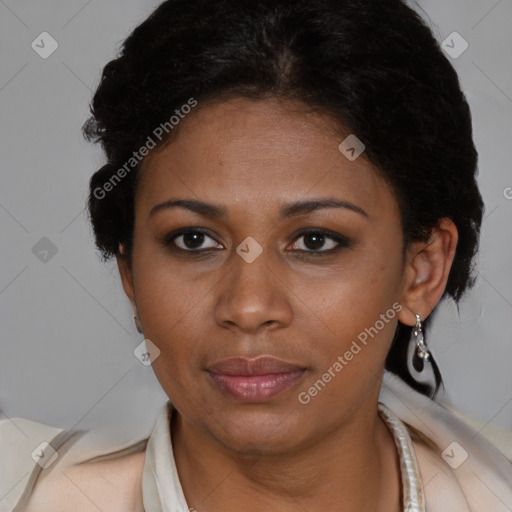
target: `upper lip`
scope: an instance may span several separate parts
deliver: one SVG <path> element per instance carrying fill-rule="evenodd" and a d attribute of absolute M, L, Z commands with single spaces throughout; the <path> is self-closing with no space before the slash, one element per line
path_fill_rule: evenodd
<path fill-rule="evenodd" d="M 277 358 L 270 356 L 261 356 L 253 359 L 249 359 L 244 357 L 233 357 L 216 362 L 208 367 L 208 371 L 221 374 L 237 376 L 244 375 L 248 376 L 257 375 L 263 375 L 281 373 L 287 373 L 305 369 L 304 368 Z"/>

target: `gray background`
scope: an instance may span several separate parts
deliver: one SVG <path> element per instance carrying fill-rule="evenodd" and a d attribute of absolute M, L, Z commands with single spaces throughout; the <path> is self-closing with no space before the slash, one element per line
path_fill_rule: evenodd
<path fill-rule="evenodd" d="M 115 263 L 103 264 L 99 261 L 84 211 L 89 177 L 104 162 L 100 148 L 84 142 L 79 129 L 88 116 L 88 105 L 104 65 L 115 56 L 120 43 L 160 2 L 144 0 L 92 0 L 54 1 L 0 0 L 0 140 L 2 183 L 0 194 L 0 218 L 2 249 L 0 272 L 0 418 L 22 416 L 65 428 L 122 427 L 128 436 L 148 435 L 166 398 L 151 370 L 134 358 L 133 351 L 142 339 L 133 327 L 131 309 L 121 286 Z M 510 269 L 512 250 L 512 177 L 510 166 L 512 131 L 512 75 L 510 65 L 512 2 L 508 0 L 432 0 L 413 5 L 427 20 L 439 42 L 456 30 L 470 45 L 457 59 L 452 59 L 473 112 L 475 142 L 479 153 L 480 185 L 487 209 L 483 225 L 476 286 L 457 311 L 452 301 L 443 305 L 426 340 L 439 361 L 447 391 L 442 398 L 469 415 L 488 423 L 512 429 L 512 348 L 510 326 L 512 307 L 512 280 Z M 49 32 L 60 46 L 51 56 L 43 60 L 30 45 L 43 32 Z M 34 248 L 46 236 L 58 251 L 45 262 Z"/>

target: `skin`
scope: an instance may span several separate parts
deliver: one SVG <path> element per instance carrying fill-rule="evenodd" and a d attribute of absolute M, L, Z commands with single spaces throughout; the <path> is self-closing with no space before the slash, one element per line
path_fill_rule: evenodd
<path fill-rule="evenodd" d="M 376 411 L 385 360 L 398 320 L 407 325 L 415 324 L 415 312 L 425 319 L 443 295 L 457 242 L 457 227 L 448 219 L 441 219 L 428 241 L 411 244 L 404 256 L 400 212 L 390 187 L 362 156 L 350 162 L 337 148 L 346 135 L 335 122 L 296 103 L 273 100 L 257 101 L 239 98 L 200 105 L 181 122 L 170 144 L 149 154 L 144 163 L 136 198 L 133 259 L 131 268 L 120 254 L 117 259 L 123 286 L 143 327 L 145 337 L 157 346 L 161 353 L 153 362 L 154 373 L 178 412 L 172 420 L 172 442 L 178 472 L 188 505 L 200 512 L 235 510 L 399 512 L 401 488 L 399 462 L 392 436 Z M 205 369 L 215 361 L 234 356 L 254 357 L 265 354 L 275 356 L 307 369 L 300 382 L 263 403 L 243 403 L 227 396 L 213 385 Z M 309 389 L 366 328 L 372 326 L 396 302 L 403 308 L 308 404 L 299 403 L 298 394 Z M 346 208 L 327 208 L 280 220 L 279 208 L 294 201 L 329 197 L 349 202 L 365 211 L 365 215 Z M 226 207 L 226 218 L 209 218 L 181 207 L 165 208 L 150 216 L 153 206 L 174 198 L 200 200 Z M 316 256 L 310 253 L 325 251 L 339 245 L 328 236 L 317 245 L 301 233 L 306 228 L 326 228 L 347 238 L 349 243 L 330 255 Z M 185 226 L 209 230 L 202 243 L 181 236 L 165 245 L 161 239 Z M 235 249 L 249 236 L 264 250 L 251 264 L 241 258 Z"/>

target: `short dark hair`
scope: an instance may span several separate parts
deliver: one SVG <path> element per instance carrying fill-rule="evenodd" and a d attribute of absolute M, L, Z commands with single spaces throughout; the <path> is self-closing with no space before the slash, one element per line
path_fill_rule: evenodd
<path fill-rule="evenodd" d="M 91 105 L 92 116 L 82 129 L 88 141 L 101 142 L 108 162 L 91 177 L 88 209 L 97 247 L 105 261 L 115 255 L 126 258 L 131 266 L 134 219 L 134 200 L 140 163 L 101 198 L 97 193 L 146 141 L 149 135 L 192 97 L 201 102 L 217 98 L 243 97 L 256 99 L 279 98 L 295 100 L 332 116 L 365 144 L 363 156 L 374 165 L 391 186 L 400 207 L 405 246 L 413 240 L 427 240 L 430 231 L 443 216 L 455 222 L 459 236 L 456 253 L 443 297 L 448 294 L 457 301 L 473 283 L 472 264 L 477 247 L 484 206 L 476 181 L 478 155 L 473 142 L 471 114 L 456 73 L 422 18 L 401 0 L 167 0 L 132 32 L 122 46 L 119 56 L 106 65 Z M 434 398 L 443 380 L 435 363 L 435 387 L 416 381 L 407 366 L 407 354 L 412 328 L 399 323 L 385 366 L 417 390 Z"/>

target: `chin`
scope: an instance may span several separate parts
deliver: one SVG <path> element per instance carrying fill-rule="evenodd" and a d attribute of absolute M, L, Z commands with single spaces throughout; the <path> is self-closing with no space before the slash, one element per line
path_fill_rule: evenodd
<path fill-rule="evenodd" d="M 227 448 L 241 454 L 254 455 L 276 454 L 286 452 L 301 442 L 305 432 L 303 419 L 296 417 L 288 412 L 264 412 L 260 410 L 234 412 L 225 410 L 209 426 L 215 438 Z"/>

